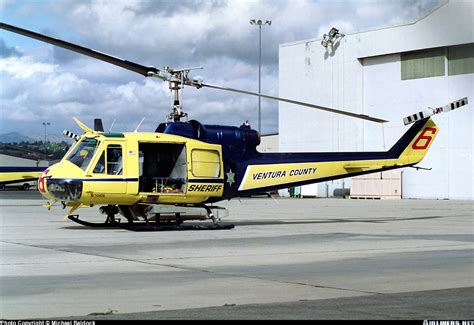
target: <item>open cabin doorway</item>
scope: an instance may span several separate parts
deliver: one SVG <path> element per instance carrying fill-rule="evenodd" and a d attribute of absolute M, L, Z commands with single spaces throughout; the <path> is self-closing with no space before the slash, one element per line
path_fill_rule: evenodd
<path fill-rule="evenodd" d="M 186 149 L 185 144 L 169 143 L 139 143 L 139 192 L 152 193 L 171 193 L 184 194 L 186 191 L 187 177 L 187 172 Z"/>

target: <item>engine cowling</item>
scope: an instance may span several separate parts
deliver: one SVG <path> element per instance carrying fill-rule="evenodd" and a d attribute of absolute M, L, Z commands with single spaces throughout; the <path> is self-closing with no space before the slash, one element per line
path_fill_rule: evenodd
<path fill-rule="evenodd" d="M 188 137 L 215 144 L 221 144 L 224 148 L 228 148 L 234 150 L 251 151 L 255 151 L 261 140 L 259 132 L 250 128 L 250 126 L 243 125 L 239 127 L 232 126 L 212 125 L 204 125 L 194 119 L 188 122 L 175 122 L 163 123 L 159 125 L 155 132 L 178 135 Z"/>

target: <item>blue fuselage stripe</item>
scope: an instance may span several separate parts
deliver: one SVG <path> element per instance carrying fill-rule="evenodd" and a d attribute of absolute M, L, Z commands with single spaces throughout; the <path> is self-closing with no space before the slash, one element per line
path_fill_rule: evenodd
<path fill-rule="evenodd" d="M 40 172 L 44 171 L 47 167 L 27 167 L 9 166 L 4 166 L 0 167 L 0 172 L 6 173 L 19 172 Z"/>
<path fill-rule="evenodd" d="M 59 180 L 77 181 L 92 182 L 137 182 L 140 180 L 137 178 L 52 178 L 50 179 Z M 189 179 L 188 182 L 191 183 L 215 183 L 219 184 L 224 183 L 224 179 Z"/>
<path fill-rule="evenodd" d="M 188 182 L 191 183 L 215 183 L 219 184 L 224 183 L 224 180 L 222 179 L 188 179 Z"/>
<path fill-rule="evenodd" d="M 138 178 L 50 178 L 48 179 L 59 181 L 74 181 L 93 182 L 138 182 Z"/>

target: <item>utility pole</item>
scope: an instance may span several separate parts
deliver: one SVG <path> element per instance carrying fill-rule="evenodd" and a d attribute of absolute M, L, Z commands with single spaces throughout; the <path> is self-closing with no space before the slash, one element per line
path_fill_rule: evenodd
<path fill-rule="evenodd" d="M 44 127 L 44 159 L 46 162 L 47 158 L 47 145 L 46 147 L 47 133 L 46 129 L 50 124 L 50 122 L 42 122 L 42 123 Z"/>
<path fill-rule="evenodd" d="M 270 26 L 271 25 L 271 21 L 267 20 L 264 22 L 261 20 L 250 19 L 250 23 L 251 25 L 255 25 L 259 27 L 259 64 L 258 85 L 258 93 L 261 94 L 261 48 L 262 50 L 261 41 L 261 29 L 262 25 L 266 25 Z M 258 102 L 258 130 L 260 134 L 261 132 L 261 98 L 259 95 Z"/>

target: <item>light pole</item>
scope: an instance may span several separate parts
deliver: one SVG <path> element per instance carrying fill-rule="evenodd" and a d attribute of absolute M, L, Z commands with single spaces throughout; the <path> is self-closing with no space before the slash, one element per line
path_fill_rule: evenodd
<path fill-rule="evenodd" d="M 44 152 L 45 150 L 44 157 L 45 162 L 47 159 L 47 151 L 46 140 L 47 134 L 46 129 L 48 125 L 49 127 L 50 123 L 51 122 L 42 122 L 43 125 L 45 130 L 44 133 Z"/>
<path fill-rule="evenodd" d="M 261 91 L 261 29 L 262 25 L 266 25 L 270 26 L 271 25 L 271 21 L 267 20 L 264 22 L 261 20 L 250 19 L 250 23 L 251 25 L 255 25 L 259 27 L 259 65 L 258 86 L 258 92 L 260 95 Z M 259 95 L 258 102 L 258 130 L 261 134 L 261 98 Z"/>

